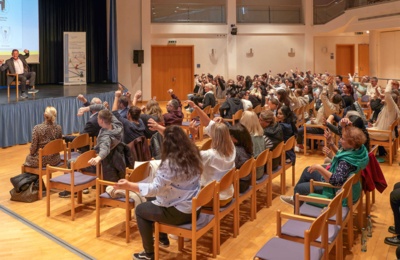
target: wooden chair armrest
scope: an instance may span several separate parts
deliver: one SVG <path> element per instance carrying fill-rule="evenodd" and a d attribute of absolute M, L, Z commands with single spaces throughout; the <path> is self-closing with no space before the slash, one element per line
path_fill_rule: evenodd
<path fill-rule="evenodd" d="M 318 128 L 322 129 L 326 129 L 326 126 L 317 124 L 314 124 L 304 123 L 303 126 L 306 127 Z"/>
<path fill-rule="evenodd" d="M 97 182 L 101 185 L 107 185 L 112 186 L 116 184 L 116 182 L 107 181 L 103 180 L 100 180 L 98 177 Z"/>
<path fill-rule="evenodd" d="M 7 76 L 11 76 L 18 77 L 18 74 L 14 73 L 15 74 L 9 73 L 7 73 Z"/>
<path fill-rule="evenodd" d="M 281 213 L 280 216 L 282 219 L 288 219 L 300 221 L 311 223 L 315 221 L 315 219 L 310 217 L 303 216 L 287 213 Z"/>
<path fill-rule="evenodd" d="M 384 133 L 389 134 L 393 131 L 388 130 L 384 130 L 370 129 L 367 128 L 367 131 L 369 132 L 380 133 Z"/>
<path fill-rule="evenodd" d="M 312 181 L 314 182 L 311 183 L 310 181 L 310 187 L 311 185 L 314 186 L 324 187 L 333 188 L 339 188 L 341 187 L 337 187 L 325 182 Z"/>
<path fill-rule="evenodd" d="M 304 195 L 299 195 L 296 199 L 298 198 L 299 201 L 308 202 L 323 204 L 328 205 L 331 201 L 331 199 L 322 198 L 310 196 Z"/>

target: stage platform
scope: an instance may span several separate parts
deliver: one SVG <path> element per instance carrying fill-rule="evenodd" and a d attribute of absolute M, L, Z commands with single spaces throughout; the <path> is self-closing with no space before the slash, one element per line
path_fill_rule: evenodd
<path fill-rule="evenodd" d="M 47 106 L 54 106 L 57 110 L 57 123 L 61 125 L 63 134 L 69 134 L 81 131 L 89 117 L 89 114 L 79 117 L 77 115 L 78 110 L 83 104 L 76 98 L 78 94 L 83 94 L 89 101 L 94 97 L 98 97 L 103 101 L 107 101 L 111 106 L 114 99 L 114 93 L 118 88 L 117 84 L 101 84 L 74 85 L 72 86 L 56 85 L 39 85 L 35 87 L 40 91 L 34 95 L 29 94 L 29 99 L 16 99 L 16 93 L 15 89 L 10 89 L 10 99 L 7 98 L 7 88 L 0 88 L 0 146 L 2 148 L 30 142 L 33 127 L 37 124 L 43 122 L 43 115 L 44 111 Z"/>

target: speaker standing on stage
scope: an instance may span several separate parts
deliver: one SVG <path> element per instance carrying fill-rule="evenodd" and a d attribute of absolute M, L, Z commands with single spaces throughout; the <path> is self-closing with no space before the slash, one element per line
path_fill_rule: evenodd
<path fill-rule="evenodd" d="M 4 60 L 0 60 L 0 70 L 2 71 L 9 70 L 10 74 L 18 74 L 18 78 L 21 85 L 21 98 L 28 98 L 26 91 L 26 82 L 29 78 L 30 82 L 30 86 L 34 87 L 35 83 L 36 72 L 30 71 L 29 64 L 25 61 L 29 56 L 29 50 L 25 49 L 24 51 L 25 55 L 19 54 L 19 51 L 16 49 L 12 49 L 12 57 L 4 62 Z M 13 76 L 7 76 L 7 85 L 10 85 L 14 78 Z M 30 93 L 37 93 L 39 90 L 32 89 L 27 92 Z"/>

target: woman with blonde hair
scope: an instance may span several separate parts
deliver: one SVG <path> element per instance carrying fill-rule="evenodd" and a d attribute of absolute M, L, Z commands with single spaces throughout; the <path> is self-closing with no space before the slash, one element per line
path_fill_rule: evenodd
<path fill-rule="evenodd" d="M 264 132 L 262 127 L 259 121 L 258 117 L 256 113 L 252 111 L 246 111 L 242 113 L 242 118 L 240 119 L 240 123 L 246 127 L 246 128 L 250 133 L 253 146 L 253 154 L 254 158 L 257 158 L 259 154 L 263 152 L 266 148 L 266 146 L 265 141 L 263 135 Z M 262 177 L 264 173 L 264 171 L 263 167 L 259 167 L 256 171 L 256 178 L 258 179 Z"/>
<path fill-rule="evenodd" d="M 205 151 L 200 151 L 203 163 L 203 173 L 201 177 L 201 185 L 204 186 L 216 179 L 218 182 L 228 171 L 235 167 L 236 150 L 231 138 L 228 126 L 222 122 L 216 122 L 212 120 L 197 106 L 192 101 L 188 101 L 189 106 L 193 108 L 198 114 L 203 125 L 206 126 L 205 131 L 212 139 L 211 148 Z M 232 184 L 229 188 L 220 192 L 220 203 L 221 207 L 227 205 L 232 199 L 234 190 Z M 193 136 L 197 133 L 196 124 L 194 119 L 190 125 L 190 130 Z"/>
<path fill-rule="evenodd" d="M 35 126 L 32 132 L 32 141 L 30 149 L 30 152 L 26 158 L 24 165 L 31 167 L 38 167 L 39 155 L 39 149 L 44 147 L 48 143 L 53 140 L 62 138 L 62 133 L 61 126 L 56 124 L 56 120 L 57 112 L 54 107 L 49 106 L 45 108 L 44 117 L 44 122 Z M 61 160 L 59 153 L 43 157 L 43 165 L 49 164 L 53 166 L 59 164 Z"/>

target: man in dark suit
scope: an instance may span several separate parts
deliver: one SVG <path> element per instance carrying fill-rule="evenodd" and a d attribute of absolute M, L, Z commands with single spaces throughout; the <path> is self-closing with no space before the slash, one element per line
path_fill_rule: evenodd
<path fill-rule="evenodd" d="M 1 71 L 9 70 L 10 74 L 18 74 L 19 81 L 21 85 L 21 98 L 28 98 L 26 91 L 26 82 L 29 78 L 30 82 L 30 85 L 33 86 L 35 85 L 35 81 L 36 73 L 30 71 L 29 66 L 26 60 L 29 56 L 29 52 L 26 48 L 24 51 L 25 55 L 19 54 L 19 51 L 16 49 L 12 49 L 12 57 L 4 62 L 4 60 L 0 60 L 0 67 Z M 11 76 L 7 76 L 7 85 L 11 84 L 15 77 Z M 33 89 L 28 91 L 30 93 L 37 93 L 38 90 Z"/>

